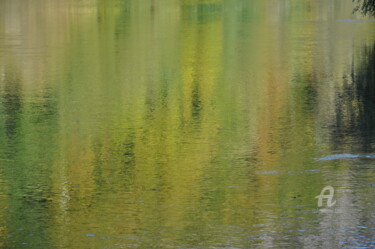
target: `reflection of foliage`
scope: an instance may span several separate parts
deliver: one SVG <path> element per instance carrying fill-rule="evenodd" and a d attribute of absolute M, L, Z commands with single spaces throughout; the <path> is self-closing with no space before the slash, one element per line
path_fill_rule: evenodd
<path fill-rule="evenodd" d="M 361 139 L 361 143 L 365 146 L 372 142 L 367 141 L 373 135 L 375 124 L 375 117 L 374 113 L 375 101 L 375 73 L 373 69 L 375 64 L 375 44 L 373 45 L 364 47 L 361 53 L 361 60 L 351 73 L 351 77 L 345 81 L 344 89 L 338 95 L 340 101 L 336 108 L 337 121 L 334 136 L 341 141 L 336 141 L 339 145 L 342 141 L 339 139 L 346 139 L 344 134 Z"/>
<path fill-rule="evenodd" d="M 358 95 L 358 99 L 361 104 L 360 107 L 360 115 L 362 127 L 370 131 L 374 130 L 375 123 L 374 116 L 374 108 L 375 104 L 374 99 L 375 91 L 374 86 L 375 88 L 375 74 L 373 69 L 375 65 L 375 44 L 371 47 L 366 47 L 364 50 L 365 55 L 365 59 L 362 65 L 360 66 L 358 74 L 354 76 L 356 84 Z"/>
<path fill-rule="evenodd" d="M 375 16 L 375 0 L 352 0 L 358 2 L 359 5 L 355 8 L 355 11 L 359 11 L 363 13 L 365 15 L 371 15 Z"/>

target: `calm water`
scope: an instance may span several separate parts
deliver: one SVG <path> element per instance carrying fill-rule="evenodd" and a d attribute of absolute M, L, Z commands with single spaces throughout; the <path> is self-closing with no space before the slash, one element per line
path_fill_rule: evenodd
<path fill-rule="evenodd" d="M 375 21 L 352 13 L 353 7 L 351 0 L 242 0 L 234 1 L 204 0 L 144 0 L 140 1 L 116 0 L 0 0 L 0 248 L 286 248 L 375 248 L 375 83 L 374 79 Z M 325 186 L 333 186 L 336 205 L 319 207 L 316 197 Z"/>

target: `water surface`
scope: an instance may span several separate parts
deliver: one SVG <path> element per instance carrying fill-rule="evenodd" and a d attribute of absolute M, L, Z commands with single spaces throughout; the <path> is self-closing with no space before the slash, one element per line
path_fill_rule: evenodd
<path fill-rule="evenodd" d="M 69 0 L 61 1 L 1 0 L 0 9 L 0 247 L 5 248 L 359 248 L 375 247 L 375 158 L 374 77 L 375 21 L 352 13 L 353 2 L 340 0 L 221 1 L 213 0 L 117 1 Z M 336 204 L 332 207 L 318 207 L 316 197 L 326 185 L 334 187 Z"/>

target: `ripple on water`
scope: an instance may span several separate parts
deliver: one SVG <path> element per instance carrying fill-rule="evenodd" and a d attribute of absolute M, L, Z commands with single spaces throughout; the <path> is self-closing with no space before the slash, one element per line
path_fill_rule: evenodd
<path fill-rule="evenodd" d="M 321 161 L 336 160 L 345 159 L 368 158 L 375 158 L 375 155 L 368 155 L 352 154 L 348 154 L 344 153 L 346 154 L 335 154 L 322 157 L 318 158 L 314 158 L 315 161 Z"/>

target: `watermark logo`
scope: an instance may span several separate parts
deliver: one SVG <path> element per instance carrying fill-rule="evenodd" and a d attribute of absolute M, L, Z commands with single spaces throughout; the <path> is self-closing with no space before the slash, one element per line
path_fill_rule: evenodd
<path fill-rule="evenodd" d="M 327 186 L 325 187 L 324 187 L 319 195 L 314 198 L 317 198 L 318 200 L 318 207 L 322 207 L 323 205 L 323 199 L 327 199 L 327 206 L 330 207 L 334 206 L 336 204 L 336 200 L 332 202 L 333 197 L 334 193 L 334 188 L 331 186 Z M 328 194 L 324 194 L 327 192 L 328 190 Z"/>

